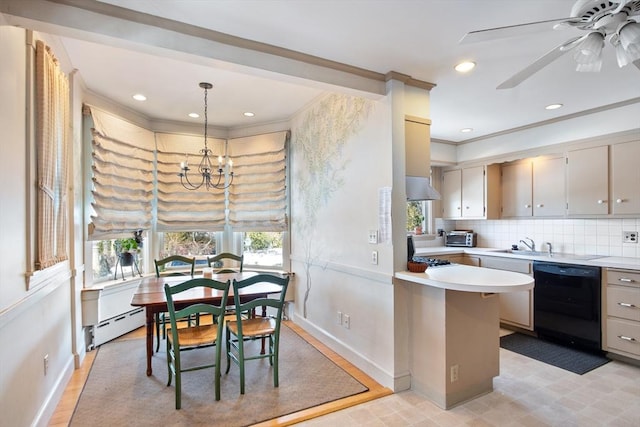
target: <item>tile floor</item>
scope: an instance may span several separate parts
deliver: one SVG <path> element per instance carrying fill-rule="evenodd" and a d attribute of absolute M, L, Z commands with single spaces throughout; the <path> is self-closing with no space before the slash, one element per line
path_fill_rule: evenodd
<path fill-rule="evenodd" d="M 476 427 L 495 426 L 537 426 L 588 427 L 603 426 L 640 427 L 640 367 L 614 361 L 581 376 L 543 363 L 500 348 L 501 374 L 494 379 L 494 391 L 446 412 L 415 392 L 406 391 L 307 421 L 298 425 L 313 427 L 360 426 L 470 426 Z"/>

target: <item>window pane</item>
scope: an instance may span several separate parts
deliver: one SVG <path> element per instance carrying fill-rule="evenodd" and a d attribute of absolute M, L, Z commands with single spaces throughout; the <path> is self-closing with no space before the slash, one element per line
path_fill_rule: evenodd
<path fill-rule="evenodd" d="M 93 264 L 92 266 L 94 283 L 110 280 L 126 278 L 130 278 L 138 276 L 138 272 L 142 273 L 143 259 L 144 253 L 135 241 L 132 237 L 131 239 L 120 239 L 92 241 L 93 257 Z M 133 256 L 122 255 L 123 252 L 129 252 Z"/>
<path fill-rule="evenodd" d="M 263 267 L 282 268 L 283 264 L 283 253 L 282 248 L 283 236 L 283 232 L 248 232 L 243 233 L 244 259 L 244 264 L 245 268 L 248 266 Z"/>
<path fill-rule="evenodd" d="M 416 232 L 416 229 L 419 228 L 421 233 L 424 226 L 424 221 L 425 217 L 424 212 L 424 202 L 420 201 L 412 201 L 407 203 L 407 231 L 412 232 Z"/>

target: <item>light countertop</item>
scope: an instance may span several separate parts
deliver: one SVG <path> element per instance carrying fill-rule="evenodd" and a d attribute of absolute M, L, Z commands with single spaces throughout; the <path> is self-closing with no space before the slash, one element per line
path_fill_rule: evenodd
<path fill-rule="evenodd" d="M 425 285 L 444 289 L 469 292 L 492 293 L 499 293 L 528 290 L 533 288 L 534 282 L 533 277 L 520 273 L 456 264 L 441 266 L 431 267 L 422 273 L 416 273 L 405 271 L 396 273 L 395 278 Z"/>
<path fill-rule="evenodd" d="M 546 254 L 541 255 L 519 254 L 516 251 L 512 252 L 508 252 L 503 249 L 491 248 L 481 248 L 447 247 L 442 246 L 438 247 L 428 247 L 416 248 L 415 253 L 416 256 L 433 257 L 440 255 L 465 254 L 472 255 L 481 255 L 503 257 L 507 258 L 554 262 L 569 264 L 587 265 L 608 268 L 614 268 L 640 270 L 640 258 L 626 257 L 599 256 L 595 255 L 582 255 L 564 254 L 560 253 L 550 256 Z"/>

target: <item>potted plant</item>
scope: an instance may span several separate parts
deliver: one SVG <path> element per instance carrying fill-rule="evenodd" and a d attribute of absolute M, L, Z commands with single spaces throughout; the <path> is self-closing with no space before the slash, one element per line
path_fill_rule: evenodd
<path fill-rule="evenodd" d="M 134 261 L 134 255 L 137 251 L 139 246 L 136 238 L 125 238 L 121 239 L 117 239 L 115 242 L 115 247 L 119 257 L 122 266 L 131 266 Z"/>

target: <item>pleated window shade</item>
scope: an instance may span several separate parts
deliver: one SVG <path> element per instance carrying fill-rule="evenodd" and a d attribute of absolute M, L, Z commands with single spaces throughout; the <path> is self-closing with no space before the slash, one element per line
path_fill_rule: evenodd
<path fill-rule="evenodd" d="M 154 181 L 154 160 L 155 140 L 152 132 L 90 106 L 93 121 L 92 136 L 93 199 L 92 206 L 95 213 L 91 216 L 90 239 L 95 240 L 116 238 L 140 229 L 146 230 L 151 228 Z"/>
<path fill-rule="evenodd" d="M 241 138 L 231 139 L 228 144 L 229 153 L 233 161 L 233 168 L 235 175 L 233 182 L 229 189 L 229 223 L 234 231 L 285 231 L 287 227 L 286 154 L 287 143 L 290 137 L 290 132 L 286 131 Z"/>
<path fill-rule="evenodd" d="M 185 161 L 185 154 L 188 154 L 189 174 L 194 184 L 198 185 L 201 181 L 201 177 L 198 172 L 198 164 L 201 158 L 200 151 L 203 147 L 203 140 L 202 136 L 156 133 L 157 153 L 157 230 L 162 232 L 175 231 L 223 231 L 225 223 L 225 191 L 217 189 L 207 191 L 204 186 L 197 190 L 188 190 L 181 185 L 178 173 L 180 169 L 180 162 Z M 208 138 L 208 146 L 213 151 L 215 161 L 218 155 L 224 155 L 225 140 L 212 138 Z"/>
<path fill-rule="evenodd" d="M 156 202 L 156 217 L 157 231 L 222 231 L 227 223 L 236 231 L 283 231 L 287 230 L 286 148 L 290 133 L 286 131 L 229 140 L 208 138 L 208 146 L 213 151 L 214 161 L 227 150 L 233 162 L 234 180 L 227 190 L 216 189 L 207 191 L 204 187 L 197 190 L 187 190 L 182 186 L 178 172 L 187 154 L 190 169 L 189 174 L 196 185 L 200 183 L 197 167 L 201 157 L 203 137 L 181 134 L 153 133 L 88 105 L 93 121 L 93 210 L 90 238 L 94 240 L 115 238 L 139 229 L 150 230 L 153 219 L 153 202 Z"/>

